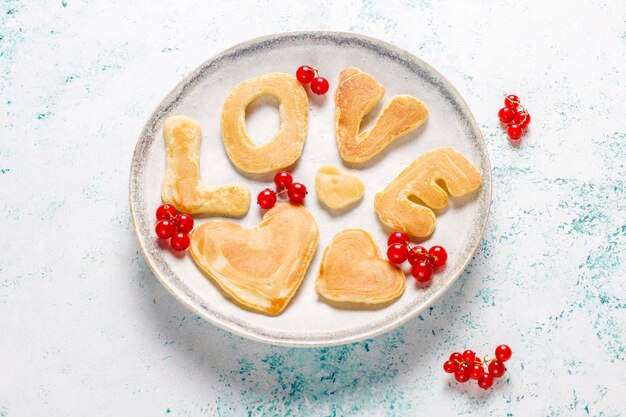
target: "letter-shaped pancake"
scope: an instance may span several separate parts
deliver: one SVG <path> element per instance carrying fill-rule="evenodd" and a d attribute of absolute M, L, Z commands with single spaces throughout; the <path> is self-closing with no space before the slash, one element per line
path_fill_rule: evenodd
<path fill-rule="evenodd" d="M 320 167 L 316 175 L 315 181 L 316 191 L 318 198 L 324 205 L 332 209 L 341 209 L 347 207 L 361 199 L 364 193 L 364 184 L 357 176 L 341 172 L 338 168 L 332 165 L 325 165 Z"/>
<path fill-rule="evenodd" d="M 406 278 L 401 269 L 381 257 L 379 249 L 369 233 L 360 229 L 346 229 L 335 235 L 330 244 L 325 250 L 316 283 L 316 291 L 326 298 L 333 301 L 372 304 L 384 303 L 395 299 L 401 295 L 405 288 Z"/>
<path fill-rule="evenodd" d="M 482 179 L 480 172 L 460 153 L 452 148 L 437 148 L 426 153 L 419 157 L 408 167 L 381 192 L 377 193 L 375 197 L 375 209 L 381 221 L 390 228 L 396 230 L 403 230 L 414 237 L 427 237 L 433 233 L 436 220 L 435 215 L 430 208 L 439 209 L 445 207 L 448 202 L 447 192 L 436 183 L 440 180 L 444 182 L 450 194 L 454 196 L 462 196 L 473 192 L 480 187 Z M 413 196 L 422 201 L 427 207 L 410 200 Z"/>
<path fill-rule="evenodd" d="M 246 229 L 237 223 L 215 220 L 204 222 L 193 231 L 191 237 L 191 253 L 195 263 L 228 294 L 244 306 L 257 311 L 269 314 L 278 314 L 284 309 L 299 287 L 317 248 L 318 236 L 318 228 L 314 219 L 307 209 L 301 205 L 284 202 L 278 204 L 264 215 L 262 222 L 254 228 Z"/>
<path fill-rule="evenodd" d="M 428 118 L 428 109 L 420 100 L 408 95 L 397 95 L 390 98 L 385 104 L 372 128 L 359 133 L 361 123 L 364 117 L 380 102 L 384 95 L 384 87 L 370 75 L 355 68 L 346 68 L 340 74 L 339 84 L 335 93 L 335 121 L 336 137 L 340 154 L 344 161 L 351 163 L 361 163 L 370 159 L 379 153 L 390 143 L 397 138 L 414 130 L 421 126 Z"/>
<path fill-rule="evenodd" d="M 273 73 L 244 81 L 238 85 L 231 91 L 226 100 L 223 109 L 221 126 L 225 149 L 232 163 L 239 169 L 247 173 L 266 173 L 285 168 L 293 164 L 300 158 L 306 138 L 308 115 L 308 97 L 302 85 L 292 76 L 282 73 Z M 280 101 L 279 111 L 281 122 L 279 132 L 270 142 L 262 145 L 255 144 L 250 138 L 246 129 L 246 107 L 257 98 L 267 94 L 272 95 Z"/>
<path fill-rule="evenodd" d="M 214 187 L 208 187 L 200 183 L 199 157 L 202 134 L 200 125 L 192 119 L 183 115 L 170 117 L 164 121 L 163 131 L 166 145 L 167 162 L 162 187 L 162 201 L 171 204 L 181 211 L 190 214 L 207 214 L 237 217 L 245 215 L 249 209 L 250 199 L 250 191 L 244 184 L 232 184 Z"/>

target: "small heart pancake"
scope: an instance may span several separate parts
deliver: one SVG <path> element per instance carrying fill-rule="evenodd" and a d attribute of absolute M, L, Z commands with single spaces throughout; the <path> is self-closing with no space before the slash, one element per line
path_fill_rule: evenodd
<path fill-rule="evenodd" d="M 402 270 L 381 257 L 378 247 L 369 233 L 360 229 L 346 229 L 335 235 L 330 244 L 325 250 L 316 283 L 316 289 L 319 294 L 332 301 L 357 303 L 374 304 L 386 303 L 399 297 L 404 292 L 406 279 Z"/>
<path fill-rule="evenodd" d="M 196 264 L 228 294 L 240 303 L 254 310 L 269 314 L 278 314 L 283 310 L 298 289 L 316 251 L 318 239 L 318 228 L 314 219 L 307 209 L 301 205 L 286 203 L 280 203 L 266 213 L 258 226 L 247 230 L 237 223 L 217 220 L 208 221 L 197 227 L 191 235 L 191 253 Z"/>
<path fill-rule="evenodd" d="M 358 201 L 364 195 L 364 184 L 357 176 L 350 174 L 343 173 L 336 167 L 332 165 L 324 165 L 317 171 L 315 184 L 317 197 L 323 204 L 332 209 L 339 209 L 344 208 Z"/>

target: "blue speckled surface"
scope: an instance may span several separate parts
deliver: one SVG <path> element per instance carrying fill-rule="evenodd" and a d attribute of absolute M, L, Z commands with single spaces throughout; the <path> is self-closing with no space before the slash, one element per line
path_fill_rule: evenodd
<path fill-rule="evenodd" d="M 156 1 L 148 9 L 129 2 L 82 3 L 67 1 L 0 2 L 0 205 L 4 213 L 0 220 L 0 411 L 2 417 L 51 415 L 290 416 L 440 415 L 521 416 L 626 416 L 623 394 L 626 390 L 626 187 L 626 3 L 593 1 L 570 8 L 558 2 L 493 4 L 414 1 L 291 2 L 287 4 L 260 2 L 220 6 L 188 2 L 176 7 Z M 447 76 L 468 101 L 488 140 L 494 172 L 494 200 L 487 232 L 475 259 L 452 290 L 417 319 L 386 335 L 349 346 L 303 350 L 273 347 L 246 341 L 219 330 L 183 309 L 157 282 L 139 252 L 128 213 L 128 168 L 136 137 L 153 108 L 177 81 L 210 55 L 243 40 L 273 32 L 307 29 L 356 31 L 391 42 L 420 56 Z M 453 350 L 471 347 L 486 353 L 502 341 L 515 349 L 507 377 L 489 392 L 454 383 L 441 371 L 442 359 Z M 519 93 L 534 117 L 531 130 L 519 149 L 510 148 L 495 118 L 504 92 Z"/>

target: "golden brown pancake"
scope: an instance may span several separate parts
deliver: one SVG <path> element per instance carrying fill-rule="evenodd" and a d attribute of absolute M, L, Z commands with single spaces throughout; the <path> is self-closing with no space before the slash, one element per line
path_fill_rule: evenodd
<path fill-rule="evenodd" d="M 215 220 L 203 223 L 194 230 L 191 236 L 191 253 L 196 264 L 226 292 L 241 304 L 253 310 L 273 315 L 281 312 L 291 299 L 299 287 L 317 248 L 318 236 L 318 228 L 314 219 L 307 209 L 300 204 L 280 203 L 265 213 L 261 223 L 254 228 L 246 229 L 237 223 Z"/>
<path fill-rule="evenodd" d="M 282 73 L 272 73 L 244 81 L 238 85 L 231 91 L 226 100 L 223 109 L 221 126 L 225 149 L 232 163 L 239 169 L 247 173 L 265 173 L 289 167 L 300 158 L 306 138 L 308 115 L 308 97 L 302 85 L 293 76 Z M 247 106 L 257 98 L 267 94 L 272 95 L 280 101 L 279 111 L 281 122 L 280 129 L 276 136 L 268 143 L 261 145 L 255 144 L 248 135 L 245 122 Z"/>
<path fill-rule="evenodd" d="M 371 76 L 356 68 L 349 67 L 343 70 L 340 74 L 339 84 L 335 93 L 335 119 L 336 137 L 340 154 L 344 161 L 351 163 L 361 163 L 367 161 L 379 153 L 394 140 L 418 128 L 427 120 L 429 112 L 426 106 L 420 100 L 408 95 L 397 95 L 390 98 L 385 104 L 371 129 L 359 132 L 363 118 L 381 101 L 384 95 L 384 87 Z"/>
<path fill-rule="evenodd" d="M 167 154 L 166 169 L 162 186 L 162 201 L 174 205 L 178 210 L 190 214 L 207 214 L 237 217 L 245 215 L 249 209 L 250 199 L 249 189 L 244 184 L 232 184 L 221 186 L 209 187 L 202 184 L 200 178 L 199 160 L 202 135 L 201 127 L 197 122 L 187 116 L 171 116 L 165 120 L 163 128 Z"/>
<path fill-rule="evenodd" d="M 350 174 L 343 173 L 336 167 L 332 165 L 323 165 L 318 171 L 315 178 L 315 184 L 317 197 L 324 205 L 332 209 L 341 209 L 349 206 L 361 199 L 364 193 L 364 184 L 357 176 Z"/>
<path fill-rule="evenodd" d="M 335 235 L 330 244 L 325 250 L 316 283 L 316 291 L 327 299 L 338 302 L 374 304 L 386 303 L 399 297 L 404 292 L 406 279 L 401 269 L 382 258 L 378 247 L 369 233 L 360 229 L 346 229 Z"/>
<path fill-rule="evenodd" d="M 451 195 L 456 196 L 461 196 L 472 193 L 480 187 L 482 179 L 480 172 L 468 161 L 466 157 L 452 148 L 437 148 L 422 155 L 412 163 L 381 192 L 377 193 L 375 197 L 375 209 L 381 221 L 390 228 L 394 230 L 402 230 L 415 237 L 426 237 L 431 235 L 434 230 L 436 220 L 435 215 L 431 209 L 439 209 L 445 207 L 448 203 L 448 196 L 446 192 L 436 181 L 442 181 Z M 415 198 L 427 205 L 420 205 Z"/>

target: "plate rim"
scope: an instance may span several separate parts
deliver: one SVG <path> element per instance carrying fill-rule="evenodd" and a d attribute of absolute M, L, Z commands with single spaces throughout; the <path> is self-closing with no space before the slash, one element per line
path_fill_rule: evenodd
<path fill-rule="evenodd" d="M 191 311 L 210 323 L 224 330 L 251 340 L 269 344 L 291 347 L 310 348 L 323 347 L 353 343 L 372 338 L 390 331 L 406 323 L 435 302 L 450 289 L 471 261 L 481 242 L 489 219 L 492 202 L 492 171 L 488 147 L 483 134 L 469 106 L 464 98 L 447 78 L 429 64 L 410 52 L 385 41 L 357 33 L 337 31 L 294 31 L 269 34 L 244 41 L 234 45 L 210 57 L 202 62 L 179 81 L 159 102 L 147 119 L 142 128 L 133 151 L 129 173 L 129 204 L 133 229 L 143 256 L 155 276 L 173 297 Z M 172 100 L 181 89 L 202 73 L 203 68 L 220 59 L 241 50 L 270 41 L 303 38 L 326 37 L 337 38 L 345 40 L 354 39 L 371 44 L 380 50 L 387 50 L 423 68 L 436 75 L 446 88 L 463 106 L 469 117 L 470 130 L 477 132 L 478 145 L 485 150 L 483 184 L 487 182 L 485 216 L 475 243 L 469 252 L 466 258 L 452 274 L 453 278 L 435 292 L 418 307 L 384 324 L 365 331 L 326 338 L 319 337 L 312 339 L 288 338 L 267 332 L 263 332 L 234 323 L 225 322 L 205 308 L 198 308 L 198 302 L 193 303 L 181 289 L 173 284 L 154 263 L 139 230 L 136 210 L 138 190 L 134 187 L 134 178 L 139 166 L 142 146 L 142 140 L 152 121 L 159 113 L 165 112 L 176 102 Z M 169 100 L 169 106 L 162 105 Z"/>

